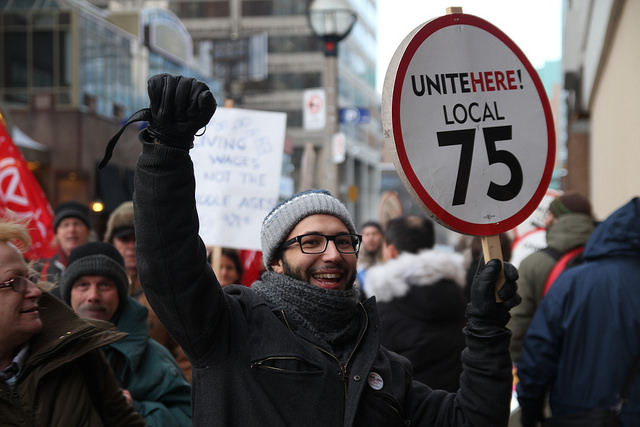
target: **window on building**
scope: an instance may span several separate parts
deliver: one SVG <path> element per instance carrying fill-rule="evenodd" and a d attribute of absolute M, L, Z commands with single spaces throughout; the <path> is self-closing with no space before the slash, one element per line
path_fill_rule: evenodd
<path fill-rule="evenodd" d="M 46 12 L 22 12 L 0 13 L 0 47 L 2 54 L 0 58 L 0 86 L 5 100 L 23 103 L 27 103 L 34 88 L 45 89 L 55 97 L 58 103 L 71 103 L 71 61 L 70 12 L 51 10 Z"/>
<path fill-rule="evenodd" d="M 243 0 L 241 6 L 241 12 L 243 16 L 257 16 L 298 15 L 306 13 L 306 3 L 308 2 L 297 0 Z"/>
<path fill-rule="evenodd" d="M 322 51 L 323 47 L 322 41 L 317 37 L 312 35 L 304 36 L 279 36 L 269 36 L 268 41 L 268 49 L 270 53 L 286 53 L 309 52 L 313 52 Z"/>
<path fill-rule="evenodd" d="M 3 87 L 26 87 L 28 83 L 27 78 L 27 38 L 25 32 L 4 32 L 4 38 L 3 49 L 4 53 L 3 76 Z"/>
<path fill-rule="evenodd" d="M 213 1 L 196 1 L 174 2 L 170 2 L 170 10 L 182 18 L 209 18 L 230 17 L 230 0 L 215 0 Z"/>

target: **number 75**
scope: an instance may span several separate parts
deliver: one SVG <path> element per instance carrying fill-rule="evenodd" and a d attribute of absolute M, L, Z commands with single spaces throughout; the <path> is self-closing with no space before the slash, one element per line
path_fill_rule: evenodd
<path fill-rule="evenodd" d="M 523 175 L 522 168 L 516 157 L 509 151 L 496 149 L 496 141 L 512 140 L 512 125 L 483 128 L 484 137 L 488 161 L 490 165 L 497 163 L 504 163 L 509 169 L 512 177 L 507 184 L 501 185 L 491 181 L 487 193 L 489 197 L 499 201 L 508 201 L 516 197 L 522 188 L 523 182 Z M 453 206 L 465 204 L 471 169 L 475 136 L 475 129 L 456 130 L 437 132 L 438 146 L 445 146 L 462 145 L 453 201 Z"/>

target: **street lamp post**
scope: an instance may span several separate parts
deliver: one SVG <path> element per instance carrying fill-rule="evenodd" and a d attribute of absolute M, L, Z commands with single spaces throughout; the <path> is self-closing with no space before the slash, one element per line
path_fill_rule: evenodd
<path fill-rule="evenodd" d="M 356 13 L 352 10 L 348 2 L 344 0 L 314 0 L 309 4 L 308 15 L 310 26 L 315 35 L 324 42 L 325 67 L 324 76 L 324 86 L 326 94 L 326 109 L 327 117 L 325 129 L 325 135 L 322 148 L 320 168 L 320 186 L 329 191 L 336 197 L 340 197 L 339 188 L 338 165 L 334 162 L 332 154 L 332 143 L 333 137 L 338 131 L 338 113 L 337 44 L 349 34 L 357 19 Z"/>

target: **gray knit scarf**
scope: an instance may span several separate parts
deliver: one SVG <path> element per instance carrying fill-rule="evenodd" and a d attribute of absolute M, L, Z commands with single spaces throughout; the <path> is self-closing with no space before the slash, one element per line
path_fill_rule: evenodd
<path fill-rule="evenodd" d="M 358 290 L 354 288 L 344 291 L 330 290 L 318 287 L 283 274 L 267 271 L 262 275 L 261 280 L 253 283 L 251 287 L 254 291 L 265 299 L 270 306 L 283 309 L 287 318 L 292 324 L 292 328 L 302 327 L 318 338 L 322 347 L 328 350 L 344 364 L 353 348 L 359 331 L 361 327 L 361 317 L 357 315 L 358 305 Z"/>

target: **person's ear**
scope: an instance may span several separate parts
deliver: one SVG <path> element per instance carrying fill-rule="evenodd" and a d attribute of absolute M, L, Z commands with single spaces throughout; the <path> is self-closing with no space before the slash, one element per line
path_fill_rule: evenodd
<path fill-rule="evenodd" d="M 389 244 L 389 254 L 391 259 L 397 258 L 399 254 L 399 252 L 394 244 Z"/>
<path fill-rule="evenodd" d="M 394 244 L 389 244 L 385 242 L 383 245 L 383 259 L 386 261 L 393 259 L 398 257 L 398 251 Z"/>
<path fill-rule="evenodd" d="M 282 274 L 284 271 L 282 264 L 282 260 L 280 259 L 273 259 L 271 263 L 271 269 L 276 273 Z"/>

